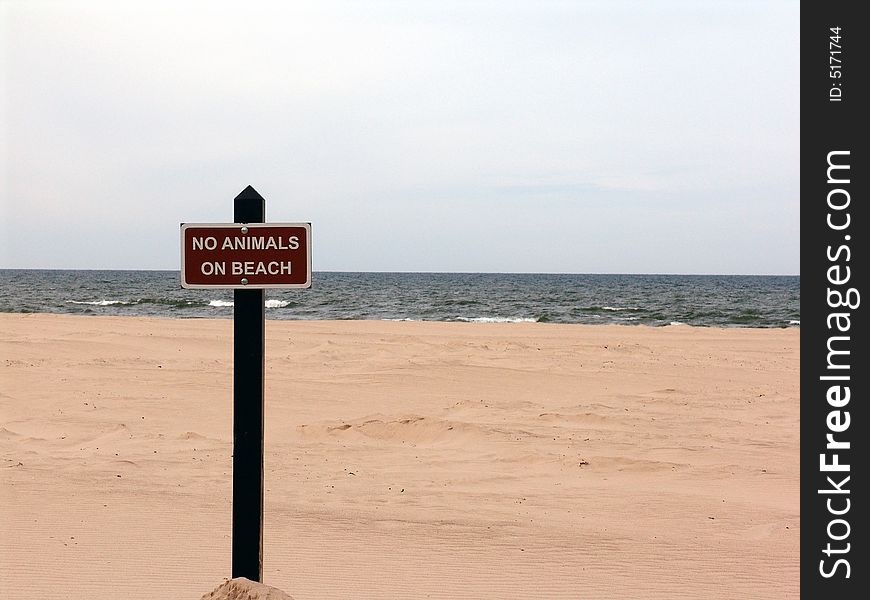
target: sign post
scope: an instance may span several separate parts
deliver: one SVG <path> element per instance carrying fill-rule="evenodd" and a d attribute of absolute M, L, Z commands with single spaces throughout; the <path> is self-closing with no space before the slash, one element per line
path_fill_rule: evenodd
<path fill-rule="evenodd" d="M 261 289 L 234 289 L 234 298 L 233 466 L 232 578 L 245 577 L 253 581 L 262 582 L 264 479 L 264 405 L 265 291 Z M 239 223 L 261 223 L 265 221 L 265 199 L 249 185 L 234 199 L 234 222 Z"/>
<path fill-rule="evenodd" d="M 184 288 L 221 288 L 234 290 L 233 467 L 232 566 L 232 576 L 262 582 L 263 561 L 264 454 L 265 288 L 306 288 L 311 286 L 311 247 L 310 224 L 265 224 L 265 199 L 249 185 L 234 200 L 234 223 L 181 224 L 181 283 Z"/>

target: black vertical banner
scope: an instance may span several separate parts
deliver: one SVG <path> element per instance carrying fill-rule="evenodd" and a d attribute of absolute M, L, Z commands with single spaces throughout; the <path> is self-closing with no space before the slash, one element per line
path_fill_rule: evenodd
<path fill-rule="evenodd" d="M 866 50 L 870 23 L 858 16 L 862 2 L 803 2 L 801 10 L 801 454 L 801 591 L 804 598 L 852 599 L 868 597 L 870 573 L 867 550 L 870 539 L 867 529 L 869 471 L 867 467 L 870 372 L 866 358 L 870 345 L 867 313 L 870 301 L 865 284 L 869 267 L 866 238 L 870 233 L 867 180 L 870 176 L 867 126 L 870 101 L 866 93 L 866 81 L 870 73 Z"/>

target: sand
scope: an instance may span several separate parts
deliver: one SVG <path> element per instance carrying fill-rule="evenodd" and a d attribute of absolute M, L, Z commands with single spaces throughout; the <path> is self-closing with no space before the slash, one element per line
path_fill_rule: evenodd
<path fill-rule="evenodd" d="M 201 600 L 294 600 L 293 598 L 277 588 L 243 578 L 235 578 L 224 582 L 211 592 L 202 596 Z"/>
<path fill-rule="evenodd" d="M 265 581 L 300 600 L 415 598 L 740 598 L 797 598 L 799 590 L 799 330 L 558 325 L 529 323 L 267 322 Z M 5 598 L 136 599 L 198 599 L 230 574 L 232 397 L 231 321 L 0 314 L 0 588 Z"/>

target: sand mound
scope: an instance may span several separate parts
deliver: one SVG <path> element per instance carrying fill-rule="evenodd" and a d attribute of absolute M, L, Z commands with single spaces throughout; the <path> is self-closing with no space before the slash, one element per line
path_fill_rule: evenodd
<path fill-rule="evenodd" d="M 309 425 L 302 425 L 299 430 L 310 436 L 321 440 L 328 436 L 339 436 L 343 438 L 350 436 L 358 436 L 363 439 L 391 444 L 432 444 L 444 442 L 462 443 L 470 443 L 476 440 L 495 437 L 510 437 L 510 432 L 500 428 L 464 421 L 442 419 L 434 416 L 386 416 L 382 413 L 352 420 L 326 421 Z"/>
<path fill-rule="evenodd" d="M 237 578 L 226 581 L 220 585 L 213 591 L 202 596 L 201 600 L 293 600 L 293 598 L 284 592 L 276 588 L 244 578 Z"/>

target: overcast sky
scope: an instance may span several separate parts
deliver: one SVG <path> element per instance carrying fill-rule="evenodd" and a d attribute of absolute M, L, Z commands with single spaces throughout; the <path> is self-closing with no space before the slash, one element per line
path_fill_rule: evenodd
<path fill-rule="evenodd" d="M 268 221 L 312 221 L 314 270 L 647 273 L 797 274 L 799 270 L 799 3 L 769 1 L 435 2 L 158 2 L 0 0 L 0 220 L 0 268 L 93 268 L 178 269 L 180 222 L 232 222 L 232 198 L 250 183 L 266 198 Z"/>

